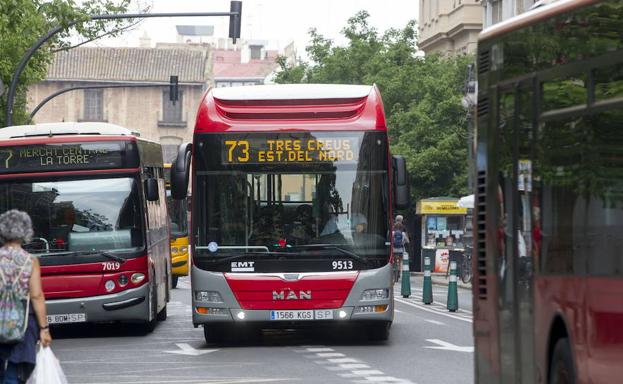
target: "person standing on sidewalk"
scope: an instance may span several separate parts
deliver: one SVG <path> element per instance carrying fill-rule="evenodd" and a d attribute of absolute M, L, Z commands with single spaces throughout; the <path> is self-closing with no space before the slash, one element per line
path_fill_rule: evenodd
<path fill-rule="evenodd" d="M 407 234 L 405 225 L 403 223 L 403 215 L 397 215 L 396 218 L 392 234 L 392 240 L 394 251 L 394 270 L 395 282 L 399 282 L 402 265 L 402 261 L 403 255 L 406 251 L 406 245 L 410 242 Z"/>
<path fill-rule="evenodd" d="M 36 345 L 38 340 L 44 346 L 49 346 L 52 340 L 47 321 L 47 314 L 42 286 L 39 261 L 23 249 L 22 245 L 30 240 L 33 235 L 32 222 L 27 213 L 16 210 L 10 210 L 0 215 L 0 274 L 3 280 L 4 290 L 8 287 L 17 290 L 25 304 L 30 297 L 30 307 L 26 309 L 27 317 L 27 325 L 26 330 L 20 342 L 11 344 L 0 344 L 0 384 L 16 384 L 25 383 L 34 369 L 36 361 Z"/>

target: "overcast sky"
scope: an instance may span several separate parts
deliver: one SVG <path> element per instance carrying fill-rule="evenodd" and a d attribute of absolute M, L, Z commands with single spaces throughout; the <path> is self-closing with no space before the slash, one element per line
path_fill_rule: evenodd
<path fill-rule="evenodd" d="M 294 40 L 299 55 L 303 55 L 308 41 L 308 30 L 313 27 L 326 37 L 331 38 L 339 44 L 345 42 L 340 36 L 340 31 L 346 24 L 347 19 L 360 10 L 367 10 L 370 14 L 370 23 L 381 32 L 389 28 L 403 28 L 410 19 L 418 19 L 418 0 L 413 0 L 243 0 L 241 37 L 247 39 L 268 40 L 271 48 L 282 48 L 290 42 Z M 176 42 L 175 25 L 215 25 L 215 37 L 226 37 L 228 33 L 228 18 L 222 17 L 188 18 L 148 19 L 132 32 L 126 32 L 122 38 L 102 40 L 98 45 L 117 46 L 138 46 L 140 37 L 146 32 L 154 42 Z M 153 1 L 152 13 L 193 11 L 216 12 L 229 11 L 230 0 L 141 0 L 149 2 Z"/>

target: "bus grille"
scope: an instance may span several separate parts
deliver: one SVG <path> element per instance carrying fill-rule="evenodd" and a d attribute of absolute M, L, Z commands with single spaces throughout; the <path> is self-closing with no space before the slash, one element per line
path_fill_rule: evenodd
<path fill-rule="evenodd" d="M 483 300 L 487 300 L 487 275 L 486 232 L 486 171 L 479 171 L 477 177 L 476 206 L 476 266 L 477 288 L 478 299 Z"/>
<path fill-rule="evenodd" d="M 489 50 L 485 50 L 480 52 L 478 60 L 478 73 L 481 74 L 486 73 L 490 68 L 490 52 Z"/>
<path fill-rule="evenodd" d="M 483 97 L 478 99 L 477 106 L 477 116 L 479 119 L 482 118 L 488 114 L 489 110 L 489 101 L 488 97 Z"/>

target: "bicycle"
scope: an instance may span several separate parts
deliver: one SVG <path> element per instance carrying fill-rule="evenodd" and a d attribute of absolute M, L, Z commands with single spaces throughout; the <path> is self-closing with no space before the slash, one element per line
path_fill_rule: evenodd
<path fill-rule="evenodd" d="M 472 269 L 471 256 L 471 252 L 465 252 L 461 258 L 460 264 L 457 261 L 457 269 L 458 269 L 457 273 L 463 283 L 467 284 L 472 281 Z M 448 263 L 445 274 L 446 279 L 448 279 L 450 272 L 450 263 L 452 260 Z"/>

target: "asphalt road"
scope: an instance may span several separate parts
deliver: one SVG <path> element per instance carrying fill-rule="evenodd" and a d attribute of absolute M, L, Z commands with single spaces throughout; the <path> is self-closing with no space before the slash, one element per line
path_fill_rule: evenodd
<path fill-rule="evenodd" d="M 129 384 L 142 383 L 158 384 L 163 383 L 330 383 L 473 383 L 473 350 L 471 312 L 471 293 L 466 290 L 459 290 L 459 303 L 463 309 L 451 314 L 445 307 L 446 287 L 434 285 L 435 304 L 427 305 L 421 304 L 421 280 L 413 277 L 412 296 L 406 299 L 400 296 L 400 286 L 396 285 L 396 314 L 389 341 L 380 343 L 369 342 L 359 330 L 343 328 L 331 330 L 283 331 L 264 331 L 259 338 L 251 341 L 240 338 L 231 338 L 224 347 L 216 347 L 205 344 L 202 330 L 193 328 L 191 323 L 190 286 L 188 279 L 181 279 L 178 288 L 172 291 L 172 298 L 168 308 L 169 316 L 152 334 L 143 335 L 137 327 L 125 325 L 70 326 L 53 329 L 53 351 L 59 359 L 70 383 L 98 384 L 103 383 Z"/>

